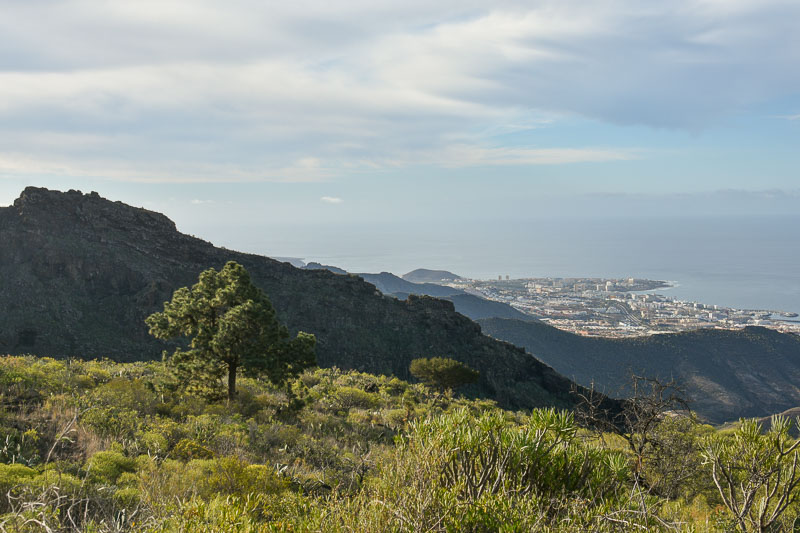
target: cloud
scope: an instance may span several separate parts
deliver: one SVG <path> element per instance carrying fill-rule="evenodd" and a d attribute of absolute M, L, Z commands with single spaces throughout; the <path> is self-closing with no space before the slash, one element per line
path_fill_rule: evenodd
<path fill-rule="evenodd" d="M 127 161 L 108 156 L 71 157 L 67 155 L 38 154 L 34 155 L 0 151 L 0 177 L 81 177 L 140 183 L 216 183 L 225 182 L 248 183 L 268 182 L 279 183 L 301 183 L 327 181 L 330 174 L 325 168 L 308 165 L 307 159 L 290 162 L 285 167 L 273 168 L 235 163 L 198 162 L 192 159 L 146 160 Z"/>
<path fill-rule="evenodd" d="M 330 204 L 340 204 L 344 201 L 342 199 L 338 197 L 324 196 L 319 199 L 323 202 Z"/>
<path fill-rule="evenodd" d="M 582 148 L 485 148 L 461 145 L 450 147 L 447 151 L 447 155 L 443 158 L 442 165 L 459 167 L 478 166 L 531 165 L 554 165 L 576 163 L 622 161 L 639 158 L 633 150 Z"/>
<path fill-rule="evenodd" d="M 410 155 L 427 154 L 425 161 L 439 166 L 554 164 L 626 160 L 630 149 L 558 145 L 521 148 L 498 146 L 497 138 L 551 125 L 566 117 L 581 117 L 608 123 L 697 130 L 756 105 L 800 92 L 800 39 L 793 22 L 800 17 L 800 3 L 777 0 L 678 0 L 674 2 L 565 0 L 473 2 L 405 0 L 376 3 L 348 0 L 333 6 L 232 0 L 223 5 L 212 0 L 168 0 L 96 4 L 90 0 L 39 3 L 0 0 L 5 15 L 0 21 L 4 44 L 0 54 L 0 137 L 6 172 L 71 172 L 132 181 L 320 181 L 364 167 L 415 163 Z"/>

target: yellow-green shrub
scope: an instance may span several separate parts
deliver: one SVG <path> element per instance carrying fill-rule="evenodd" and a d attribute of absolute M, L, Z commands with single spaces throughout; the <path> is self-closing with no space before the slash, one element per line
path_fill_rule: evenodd
<path fill-rule="evenodd" d="M 121 452 L 113 450 L 96 452 L 87 462 L 87 469 L 89 477 L 98 482 L 110 484 L 116 484 L 119 477 L 125 472 L 134 472 L 136 468 L 136 460 L 125 456 Z"/>

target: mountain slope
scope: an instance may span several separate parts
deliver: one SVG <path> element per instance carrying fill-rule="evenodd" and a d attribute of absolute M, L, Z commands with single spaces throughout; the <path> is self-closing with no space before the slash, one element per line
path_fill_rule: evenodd
<path fill-rule="evenodd" d="M 357 275 L 366 281 L 374 285 L 382 292 L 388 295 L 402 294 L 406 295 L 408 294 L 425 295 L 435 297 L 443 297 L 458 294 L 466 294 L 464 291 L 446 286 L 439 285 L 431 283 L 416 283 L 408 281 L 388 272 L 382 272 L 379 274 L 359 273 Z"/>
<path fill-rule="evenodd" d="M 435 283 L 440 282 L 443 280 L 457 280 L 462 279 L 461 277 L 448 271 L 440 270 L 432 270 L 421 268 L 407 273 L 402 276 L 402 279 L 416 283 L 424 283 L 428 282 Z"/>
<path fill-rule="evenodd" d="M 317 262 L 310 262 L 302 267 L 303 269 L 310 270 L 318 270 L 322 269 L 330 271 L 337 274 L 342 274 L 344 275 L 348 273 L 343 269 L 334 266 L 328 265 L 324 265 Z"/>
<path fill-rule="evenodd" d="M 427 297 L 410 297 L 406 302 L 382 295 L 373 286 L 354 276 L 334 274 L 326 270 L 304 270 L 264 257 L 230 251 L 178 232 L 173 222 L 163 215 L 76 191 L 60 192 L 28 187 L 10 207 L 0 208 L 0 353 L 34 353 L 40 355 L 88 357 L 109 357 L 124 361 L 159 358 L 166 345 L 150 337 L 142 320 L 161 307 L 176 288 L 194 283 L 202 270 L 211 267 L 221 268 L 228 259 L 238 261 L 249 270 L 255 283 L 267 292 L 282 319 L 292 331 L 303 330 L 317 335 L 320 366 L 337 366 L 407 378 L 410 359 L 422 356 L 446 355 L 462 361 L 481 372 L 480 382 L 465 392 L 494 398 L 507 408 L 526 408 L 545 405 L 569 406 L 571 382 L 518 348 L 482 335 L 478 325 L 454 311 L 452 303 Z"/>
<path fill-rule="evenodd" d="M 738 331 L 703 330 L 625 339 L 606 339 L 580 336 L 554 328 L 544 323 L 502 319 L 479 320 L 484 333 L 523 347 L 559 372 L 588 387 L 593 381 L 597 389 L 613 395 L 624 389 L 632 373 L 669 379 L 674 378 L 686 387 L 696 411 L 713 422 L 720 422 L 741 417 L 761 416 L 782 411 L 800 404 L 800 337 L 758 327 L 749 327 Z"/>
<path fill-rule="evenodd" d="M 505 303 L 492 301 L 466 292 L 462 290 L 432 283 L 412 283 L 387 272 L 383 272 L 379 274 L 357 274 L 364 280 L 375 285 L 382 293 L 404 300 L 411 294 L 431 296 L 452 302 L 456 311 L 473 320 L 495 317 L 500 318 L 514 318 L 522 320 L 533 320 L 533 318 Z"/>
<path fill-rule="evenodd" d="M 454 303 L 455 308 L 458 312 L 467 316 L 473 320 L 477 320 L 487 318 L 511 318 L 526 321 L 536 320 L 531 316 L 526 314 L 518 310 L 506 303 L 489 300 L 472 294 L 462 293 L 464 294 L 452 294 L 443 298 Z"/>

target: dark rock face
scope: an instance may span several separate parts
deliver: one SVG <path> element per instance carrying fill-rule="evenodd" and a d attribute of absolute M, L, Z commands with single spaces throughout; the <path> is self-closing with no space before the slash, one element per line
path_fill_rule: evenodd
<path fill-rule="evenodd" d="M 450 356 L 482 372 L 480 381 L 467 393 L 495 398 L 506 408 L 527 408 L 546 405 L 569 406 L 571 382 L 517 347 L 483 336 L 478 325 L 454 311 L 453 303 L 426 297 L 409 297 L 406 302 L 381 295 L 374 286 L 354 276 L 334 274 L 326 270 L 301 270 L 268 258 L 226 250 L 178 232 L 173 222 L 161 214 L 106 200 L 95 193 L 64 192 L 27 187 L 11 207 L 0 208 L 0 353 L 85 357 L 108 357 L 125 361 L 158 358 L 168 346 L 149 336 L 143 318 L 160 309 L 175 289 L 195 283 L 200 272 L 210 267 L 220 268 L 229 260 L 238 261 L 249 270 L 255 283 L 268 294 L 281 318 L 293 332 L 301 330 L 317 335 L 319 364 L 408 377 L 408 363 L 415 357 Z"/>

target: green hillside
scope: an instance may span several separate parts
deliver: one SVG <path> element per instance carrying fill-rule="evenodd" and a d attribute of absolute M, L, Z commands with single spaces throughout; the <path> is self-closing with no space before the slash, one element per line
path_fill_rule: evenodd
<path fill-rule="evenodd" d="M 569 532 L 682 531 L 731 532 L 737 523 L 733 511 L 745 496 L 738 485 L 723 494 L 715 487 L 711 462 L 734 470 L 736 479 L 760 488 L 742 531 L 757 531 L 758 509 L 775 509 L 776 499 L 763 489 L 765 482 L 795 494 L 800 472 L 792 472 L 793 451 L 781 457 L 780 450 L 796 446 L 783 425 L 764 436 L 752 421 L 719 432 L 685 417 L 658 417 L 630 425 L 626 432 L 598 433 L 579 428 L 571 412 L 545 409 L 525 413 L 500 410 L 492 401 L 470 400 L 393 378 L 333 369 L 310 369 L 281 388 L 243 376 L 234 401 L 215 402 L 188 395 L 162 362 L 125 363 L 0 356 L 0 532 L 184 533 L 369 532 L 379 533 L 532 531 Z M 775 515 L 771 531 L 787 531 L 800 512 L 796 499 Z M 755 452 L 760 462 L 740 467 Z M 735 499 L 729 507 L 721 494 Z"/>
<path fill-rule="evenodd" d="M 719 422 L 745 417 L 766 416 L 800 405 L 800 337 L 760 327 L 749 327 L 742 330 L 704 330 L 621 339 L 609 339 L 578 336 L 541 323 L 491 318 L 479 321 L 484 333 L 523 347 L 559 372 L 586 386 L 594 384 L 598 389 L 612 395 L 624 396 L 632 373 L 676 380 L 684 385 L 696 411 L 709 420 Z"/>

